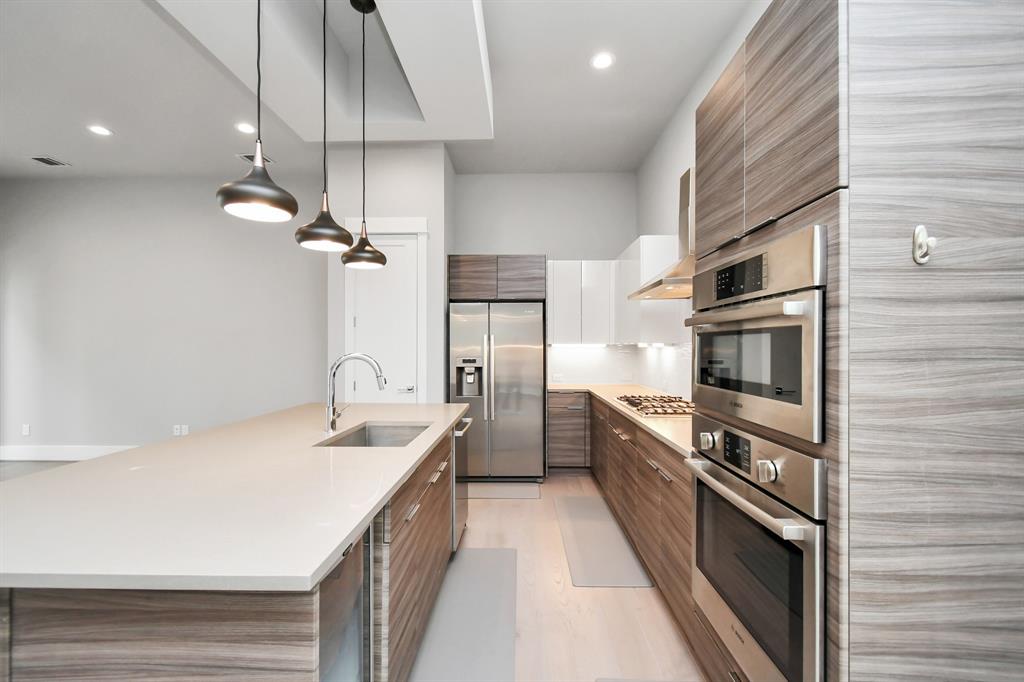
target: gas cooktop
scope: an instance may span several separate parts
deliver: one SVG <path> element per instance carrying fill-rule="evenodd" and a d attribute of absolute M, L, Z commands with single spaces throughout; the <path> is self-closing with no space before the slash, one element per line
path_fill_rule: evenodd
<path fill-rule="evenodd" d="M 649 417 L 678 416 L 688 416 L 694 412 L 694 403 L 678 396 L 632 395 L 618 396 L 617 400 L 624 403 L 640 416 Z"/>

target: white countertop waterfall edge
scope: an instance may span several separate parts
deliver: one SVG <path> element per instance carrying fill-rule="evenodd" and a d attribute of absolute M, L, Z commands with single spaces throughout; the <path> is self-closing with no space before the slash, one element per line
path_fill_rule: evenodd
<path fill-rule="evenodd" d="M 337 564 L 347 546 L 360 538 L 372 519 L 469 408 L 461 404 L 350 404 L 338 422 L 340 432 L 367 421 L 431 424 L 406 447 L 340 448 L 315 446 L 324 439 L 324 405 L 314 402 L 179 438 L 64 466 L 0 483 L 0 588 L 56 588 L 251 591 L 310 591 Z"/>

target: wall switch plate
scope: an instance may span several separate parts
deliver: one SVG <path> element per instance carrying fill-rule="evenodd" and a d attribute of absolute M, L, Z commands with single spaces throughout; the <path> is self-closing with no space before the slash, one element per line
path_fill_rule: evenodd
<path fill-rule="evenodd" d="M 173 425 L 172 432 L 173 436 L 180 436 L 182 433 L 181 425 Z"/>
<path fill-rule="evenodd" d="M 31 425 L 26 423 L 27 424 L 22 424 L 21 431 L 22 436 L 31 436 Z"/>
<path fill-rule="evenodd" d="M 189 435 L 189 425 L 185 424 L 184 424 L 182 425 L 181 426 L 181 436 L 185 436 Z"/>

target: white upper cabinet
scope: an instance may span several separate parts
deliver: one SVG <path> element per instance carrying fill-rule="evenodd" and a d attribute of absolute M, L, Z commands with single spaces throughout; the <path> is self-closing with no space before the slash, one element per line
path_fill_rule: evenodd
<path fill-rule="evenodd" d="M 581 342 L 591 344 L 613 344 L 612 309 L 614 292 L 613 261 L 588 260 L 582 262 L 581 331 Z"/>
<path fill-rule="evenodd" d="M 676 262 L 678 258 L 678 238 L 672 235 L 644 235 L 635 240 L 616 260 L 616 294 L 614 303 L 615 329 L 615 342 L 624 344 L 639 343 L 681 343 L 685 337 L 683 325 L 686 305 L 684 301 L 665 300 L 635 301 L 628 300 L 628 295 Z"/>
<path fill-rule="evenodd" d="M 582 320 L 581 316 L 582 292 L 582 261 L 548 261 L 547 324 L 548 335 L 547 342 L 564 344 L 581 343 Z"/>

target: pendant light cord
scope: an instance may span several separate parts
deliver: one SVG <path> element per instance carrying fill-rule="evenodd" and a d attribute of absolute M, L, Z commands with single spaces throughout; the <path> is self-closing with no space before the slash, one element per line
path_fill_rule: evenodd
<path fill-rule="evenodd" d="M 363 13 L 362 20 L 362 129 L 362 222 L 365 231 L 366 203 L 366 37 L 365 33 L 366 15 L 367 14 Z"/>
<path fill-rule="evenodd" d="M 327 194 L 327 142 L 326 138 L 327 130 L 327 48 L 326 40 L 327 24 L 327 0 L 324 0 L 323 11 L 322 40 L 323 38 L 323 142 L 323 193 Z"/>
<path fill-rule="evenodd" d="M 262 80 L 261 69 L 261 0 L 257 0 L 257 142 L 261 141 L 261 84 Z"/>

